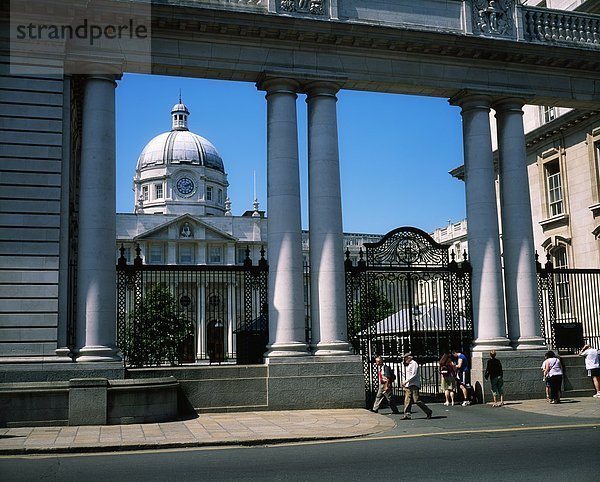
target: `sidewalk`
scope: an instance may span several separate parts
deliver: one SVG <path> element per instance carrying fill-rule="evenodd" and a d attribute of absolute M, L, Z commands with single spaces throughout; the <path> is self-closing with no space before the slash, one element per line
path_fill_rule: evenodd
<path fill-rule="evenodd" d="M 297 441 L 326 440 L 384 434 L 425 434 L 439 431 L 490 430 L 496 428 L 584 423 L 600 423 L 600 399 L 589 398 L 569 399 L 559 405 L 552 405 L 543 400 L 518 401 L 501 408 L 493 408 L 487 404 L 468 407 L 445 407 L 440 404 L 431 404 L 435 417 L 427 421 L 417 407 L 413 409 L 413 421 L 400 421 L 398 415 L 372 413 L 365 409 L 244 412 L 221 414 L 202 414 L 193 419 L 166 423 L 101 426 L 14 428 L 0 428 L 0 455 L 95 452 L 230 445 L 259 445 Z"/>

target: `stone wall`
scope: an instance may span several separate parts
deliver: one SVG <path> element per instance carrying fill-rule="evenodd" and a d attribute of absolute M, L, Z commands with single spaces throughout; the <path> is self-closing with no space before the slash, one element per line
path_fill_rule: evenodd
<path fill-rule="evenodd" d="M 61 221 L 61 175 L 64 168 L 64 154 L 69 150 L 64 148 L 64 82 L 61 77 L 39 76 L 32 78 L 8 74 L 6 64 L 0 67 L 0 143 L 2 147 L 0 155 L 0 247 L 0 358 L 17 356 L 26 357 L 54 356 L 58 339 L 60 235 Z"/>
<path fill-rule="evenodd" d="M 173 377 L 139 380 L 109 380 L 105 378 L 78 378 L 67 381 L 0 383 L 0 427 L 13 426 L 30 426 L 95 425 L 162 422 L 175 420 L 178 415 L 178 383 Z"/>
<path fill-rule="evenodd" d="M 267 359 L 267 365 L 243 365 L 203 366 L 150 369 L 132 369 L 127 371 L 127 376 L 133 379 L 162 376 L 172 376 L 178 380 L 180 385 L 179 413 L 298 409 L 337 408 L 363 408 L 365 401 L 363 372 L 361 359 L 357 356 L 329 357 L 308 356 L 303 357 Z"/>

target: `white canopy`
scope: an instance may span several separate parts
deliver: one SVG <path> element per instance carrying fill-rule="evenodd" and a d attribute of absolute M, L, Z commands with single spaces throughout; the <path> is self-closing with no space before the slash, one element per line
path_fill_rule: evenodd
<path fill-rule="evenodd" d="M 450 319 L 450 314 L 447 310 L 435 305 L 430 307 L 422 314 L 418 308 L 404 308 L 381 320 L 374 325 L 374 333 L 381 335 L 401 334 L 405 335 L 410 330 L 412 318 L 412 331 L 437 331 L 446 329 L 446 318 Z M 459 314 L 458 316 L 459 326 L 461 330 L 467 330 L 467 319 Z M 360 335 L 366 335 L 369 331 L 367 329 L 360 331 Z"/>

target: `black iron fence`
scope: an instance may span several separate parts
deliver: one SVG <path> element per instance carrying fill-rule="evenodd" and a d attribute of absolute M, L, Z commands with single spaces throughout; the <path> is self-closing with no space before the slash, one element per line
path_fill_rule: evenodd
<path fill-rule="evenodd" d="M 182 265 L 143 265 L 138 248 L 133 265 L 127 265 L 123 248 L 117 267 L 117 339 L 126 366 L 156 366 L 166 364 L 172 365 L 206 360 L 211 363 L 234 362 L 241 364 L 262 363 L 268 340 L 267 286 L 268 266 L 263 253 L 257 265 L 253 265 L 248 250 L 243 266 Z"/>
<path fill-rule="evenodd" d="M 548 345 L 561 352 L 570 353 L 577 353 L 586 342 L 594 346 L 600 346 L 600 269 L 555 268 L 549 259 L 544 266 L 537 262 L 538 282 L 538 293 L 541 328 L 541 332 Z"/>

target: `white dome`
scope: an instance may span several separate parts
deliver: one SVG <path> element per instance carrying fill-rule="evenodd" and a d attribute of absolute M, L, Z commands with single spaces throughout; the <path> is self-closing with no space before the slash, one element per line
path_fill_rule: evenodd
<path fill-rule="evenodd" d="M 206 139 L 188 130 L 171 130 L 173 131 L 163 133 L 153 138 L 144 148 L 138 159 L 137 165 L 137 169 L 164 164 L 169 164 L 174 161 L 194 164 L 203 166 L 217 170 L 223 173 L 225 172 L 223 162 L 218 152 L 213 144 Z"/>

